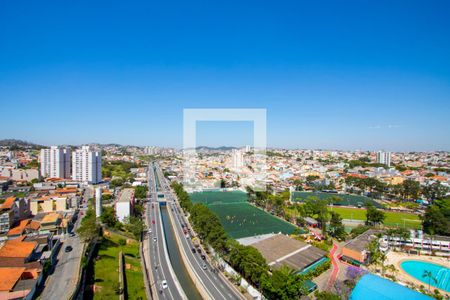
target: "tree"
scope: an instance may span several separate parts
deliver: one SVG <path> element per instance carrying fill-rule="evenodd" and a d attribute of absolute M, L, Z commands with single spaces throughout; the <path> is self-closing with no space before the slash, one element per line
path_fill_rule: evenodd
<path fill-rule="evenodd" d="M 145 199 L 147 196 L 148 187 L 145 185 L 143 186 L 136 186 L 135 189 L 135 197 L 138 199 Z"/>
<path fill-rule="evenodd" d="M 99 236 L 100 230 L 100 226 L 97 224 L 94 210 L 91 208 L 89 208 L 86 213 L 86 216 L 82 219 L 80 227 L 76 230 L 79 236 L 83 241 L 88 242 L 92 241 L 93 240 Z"/>
<path fill-rule="evenodd" d="M 374 225 L 379 224 L 384 222 L 385 217 L 386 217 L 384 212 L 375 208 L 371 203 L 367 204 L 366 217 L 366 224 L 369 225 Z"/>
<path fill-rule="evenodd" d="M 433 281 L 436 285 L 437 283 L 437 279 L 434 277 L 432 272 L 430 271 L 424 270 L 422 277 L 423 278 L 428 279 L 428 289 L 430 293 L 431 285 L 431 281 Z"/>
<path fill-rule="evenodd" d="M 416 181 L 411 179 L 406 179 L 402 184 L 402 195 L 404 199 L 414 199 L 418 197 L 420 190 L 420 186 L 419 182 Z"/>
<path fill-rule="evenodd" d="M 303 295 L 307 294 L 303 278 L 299 275 L 295 274 L 295 272 L 291 269 L 286 266 L 282 266 L 281 268 L 277 269 L 272 272 L 272 277 L 266 274 L 263 279 L 262 284 L 262 288 L 264 296 L 269 300 L 274 299 L 288 300 L 293 299 L 299 299 Z"/>
<path fill-rule="evenodd" d="M 330 292 L 324 291 L 320 292 L 317 292 L 314 294 L 316 298 L 316 300 L 341 300 L 341 297 L 338 295 Z"/>
<path fill-rule="evenodd" d="M 117 223 L 116 213 L 114 208 L 113 207 L 107 206 L 108 207 L 103 207 L 103 210 L 100 218 L 102 222 L 103 223 L 107 225 L 109 227 L 114 227 Z"/>
<path fill-rule="evenodd" d="M 346 235 L 345 228 L 342 223 L 342 219 L 339 214 L 333 211 L 332 210 L 331 214 L 329 230 L 331 236 L 340 239 L 342 238 Z"/>
<path fill-rule="evenodd" d="M 145 229 L 145 225 L 141 218 L 136 217 L 132 216 L 128 218 L 126 218 L 125 223 L 125 228 L 128 232 L 132 233 L 136 240 L 140 240 L 141 238 L 141 234 L 144 230 Z"/>
<path fill-rule="evenodd" d="M 446 210 L 442 211 L 438 205 L 432 205 L 428 206 L 424 215 L 422 224 L 425 232 L 432 235 L 437 234 L 449 236 L 450 234 L 450 225 L 449 216 L 444 215 L 445 211 Z"/>
<path fill-rule="evenodd" d="M 426 198 L 431 201 L 442 198 L 449 192 L 449 188 L 443 185 L 438 181 L 431 184 L 426 185 L 423 189 L 423 193 Z"/>

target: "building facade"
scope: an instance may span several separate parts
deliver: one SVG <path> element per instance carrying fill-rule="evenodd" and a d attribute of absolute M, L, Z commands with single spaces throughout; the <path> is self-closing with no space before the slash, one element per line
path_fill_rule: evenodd
<path fill-rule="evenodd" d="M 40 159 L 41 163 L 41 176 L 45 177 L 56 178 L 70 178 L 71 174 L 71 152 L 70 148 L 66 148 L 53 146 L 48 149 L 41 149 Z"/>
<path fill-rule="evenodd" d="M 376 159 L 377 157 L 377 163 L 387 165 L 385 166 L 390 167 L 391 163 L 391 154 L 390 152 L 378 151 L 377 154 Z"/>
<path fill-rule="evenodd" d="M 91 151 L 89 146 L 83 146 L 82 148 L 75 151 L 72 156 L 72 179 L 86 184 L 95 184 L 101 182 L 102 178 L 101 167 L 102 169 L 102 160 L 101 153 L 96 151 Z"/>

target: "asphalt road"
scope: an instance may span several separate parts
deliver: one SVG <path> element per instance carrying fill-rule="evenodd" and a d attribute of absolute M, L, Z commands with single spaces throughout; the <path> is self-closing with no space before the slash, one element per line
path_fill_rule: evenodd
<path fill-rule="evenodd" d="M 149 239 L 149 248 L 151 264 L 149 267 L 150 268 L 155 282 L 151 282 L 150 285 L 155 285 L 155 288 L 158 292 L 158 299 L 187 299 L 183 291 L 177 280 L 176 276 L 171 268 L 170 261 L 168 258 L 159 206 L 157 199 L 156 188 L 153 176 L 149 173 L 149 184 L 150 202 L 147 203 L 146 211 L 147 225 L 151 232 L 146 234 L 146 238 Z M 163 280 L 167 280 L 167 288 L 163 289 L 161 284 Z"/>
<path fill-rule="evenodd" d="M 77 235 L 74 236 L 66 235 L 61 240 L 62 244 L 57 257 L 57 262 L 52 274 L 47 278 L 45 286 L 40 296 L 42 300 L 65 299 L 69 299 L 76 286 L 81 258 L 83 254 L 82 251 L 83 246 Z M 84 213 L 80 217 L 80 213 L 77 220 L 72 228 L 71 232 L 75 232 L 79 225 L 85 213 L 86 208 L 84 203 L 83 206 L 79 211 Z M 90 196 L 90 191 L 85 191 L 83 198 L 87 202 Z M 73 247 L 72 251 L 66 253 L 64 249 L 68 246 Z"/>
<path fill-rule="evenodd" d="M 166 200 L 168 200 L 168 213 L 170 213 L 174 216 L 175 224 L 173 224 L 175 233 L 181 238 L 183 249 L 179 250 L 184 251 L 191 265 L 186 268 L 191 268 L 204 287 L 211 299 L 243 299 L 241 293 L 228 285 L 224 278 L 220 277 L 218 273 L 207 260 L 203 260 L 200 253 L 193 253 L 192 250 L 194 246 L 190 237 L 185 236 L 182 224 L 188 224 L 188 223 L 182 212 L 181 208 L 177 205 L 175 200 L 176 198 L 172 192 L 159 166 L 157 168 L 158 176 L 160 180 L 161 188 L 165 194 Z"/>

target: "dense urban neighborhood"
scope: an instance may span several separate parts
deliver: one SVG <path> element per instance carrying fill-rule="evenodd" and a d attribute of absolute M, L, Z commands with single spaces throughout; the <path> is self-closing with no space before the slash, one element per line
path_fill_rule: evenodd
<path fill-rule="evenodd" d="M 183 151 L 169 148 L 110 145 L 58 146 L 47 147 L 16 141 L 2 146 L 0 152 L 1 191 L 0 240 L 0 274 L 4 280 L 1 296 L 6 299 L 20 298 L 65 299 L 120 297 L 132 299 L 158 298 L 219 299 L 293 299 L 307 296 L 319 299 L 345 299 L 357 292 L 364 279 L 375 274 L 387 288 L 394 283 L 411 292 L 442 299 L 449 296 L 450 218 L 450 156 L 449 152 L 397 153 L 383 152 L 267 149 L 264 173 L 265 190 L 260 190 L 253 178 L 255 149 L 249 146 L 238 148 L 198 148 L 195 173 L 185 180 Z M 408 270 L 415 261 L 433 266 L 437 271 L 425 269 L 420 276 Z"/>

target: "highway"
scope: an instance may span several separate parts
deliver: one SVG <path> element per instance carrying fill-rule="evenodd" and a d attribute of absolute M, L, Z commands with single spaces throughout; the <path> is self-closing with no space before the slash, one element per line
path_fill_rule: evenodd
<path fill-rule="evenodd" d="M 189 265 L 186 267 L 191 269 L 197 277 L 205 289 L 210 299 L 245 299 L 238 290 L 230 286 L 232 284 L 225 281 L 227 280 L 219 275 L 219 271 L 214 268 L 208 261 L 201 258 L 201 254 L 206 255 L 206 253 L 193 253 L 191 249 L 195 248 L 190 237 L 185 236 L 182 224 L 191 227 L 183 214 L 182 210 L 177 203 L 176 198 L 167 182 L 167 181 L 158 165 L 156 166 L 157 173 L 161 187 L 161 191 L 164 192 L 167 203 L 168 213 L 172 214 L 174 220 L 176 220 L 175 224 L 173 224 L 175 233 L 179 236 L 182 243 L 182 249 L 179 250 L 184 252 L 189 261 Z"/>
<path fill-rule="evenodd" d="M 159 205 L 157 201 L 156 184 L 150 173 L 149 176 L 149 190 L 150 200 L 147 204 L 146 211 L 146 223 L 148 228 L 151 229 L 151 233 L 146 233 L 145 236 L 149 243 L 150 261 L 149 269 L 151 269 L 154 281 L 149 284 L 158 292 L 155 298 L 162 299 L 187 299 L 182 289 L 172 268 L 166 247 L 166 246 Z M 167 280 L 167 288 L 162 288 L 162 281 Z M 149 172 L 151 172 L 152 168 L 149 168 Z"/>

